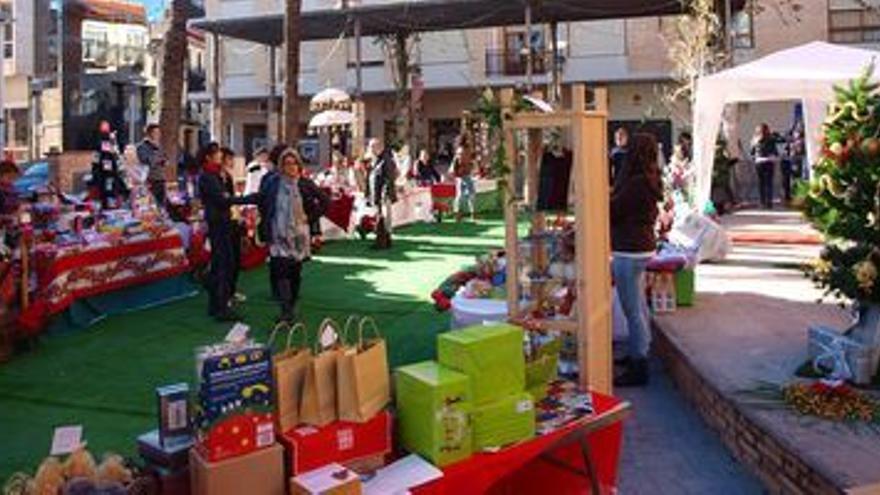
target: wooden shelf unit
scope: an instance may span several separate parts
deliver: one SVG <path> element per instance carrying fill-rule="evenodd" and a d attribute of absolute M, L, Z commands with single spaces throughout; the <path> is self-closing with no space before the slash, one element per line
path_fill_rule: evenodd
<path fill-rule="evenodd" d="M 595 111 L 586 111 L 586 87 L 580 83 L 571 86 L 572 109 L 543 113 L 513 111 L 513 89 L 505 89 L 500 93 L 504 123 L 503 147 L 512 166 L 504 190 L 507 266 L 507 301 L 511 319 L 516 319 L 520 301 L 519 280 L 519 240 L 517 232 L 517 207 L 512 186 L 515 169 L 518 165 L 516 142 L 517 132 L 526 134 L 526 203 L 536 206 L 542 149 L 542 130 L 558 128 L 568 132 L 573 158 L 571 179 L 574 183 L 577 281 L 577 321 L 542 320 L 536 323 L 535 327 L 576 333 L 578 345 L 577 349 L 581 384 L 601 393 L 611 394 L 612 385 L 612 332 L 611 328 L 612 302 L 610 263 L 609 202 L 609 177 L 607 145 L 607 106 L 604 98 L 598 100 Z M 546 220 L 541 212 L 535 211 L 531 219 L 531 232 L 543 232 L 546 228 Z M 532 249 L 533 256 L 541 249 Z"/>

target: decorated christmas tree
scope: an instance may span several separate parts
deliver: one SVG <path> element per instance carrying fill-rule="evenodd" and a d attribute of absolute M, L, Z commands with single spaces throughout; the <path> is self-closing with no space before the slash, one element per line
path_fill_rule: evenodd
<path fill-rule="evenodd" d="M 810 356 L 820 360 L 822 355 L 835 363 L 833 375 L 839 378 L 850 378 L 857 383 L 868 383 L 876 373 L 880 359 L 880 283 L 877 279 L 880 265 L 880 93 L 874 81 L 873 65 L 845 86 L 835 87 L 835 100 L 830 106 L 823 126 L 822 153 L 814 167 L 810 183 L 801 189 L 805 217 L 825 236 L 825 247 L 809 269 L 809 273 L 815 283 L 825 290 L 825 294 L 841 301 L 854 301 L 858 310 L 858 320 L 843 336 L 820 328 L 810 328 Z"/>
<path fill-rule="evenodd" d="M 813 280 L 831 296 L 867 303 L 880 303 L 880 284 L 876 283 L 880 261 L 880 96 L 877 84 L 873 83 L 873 65 L 845 87 L 835 87 L 836 100 L 830 107 L 823 127 L 822 154 L 814 167 L 808 188 L 802 188 L 805 215 L 826 238 L 826 247 L 810 269 Z"/>

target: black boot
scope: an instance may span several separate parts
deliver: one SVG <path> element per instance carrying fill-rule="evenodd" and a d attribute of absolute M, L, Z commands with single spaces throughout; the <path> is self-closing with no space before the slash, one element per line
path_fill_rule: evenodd
<path fill-rule="evenodd" d="M 619 387 L 643 386 L 648 384 L 648 361 L 643 358 L 633 358 L 629 360 L 624 371 L 619 375 L 614 378 L 614 386 Z"/>

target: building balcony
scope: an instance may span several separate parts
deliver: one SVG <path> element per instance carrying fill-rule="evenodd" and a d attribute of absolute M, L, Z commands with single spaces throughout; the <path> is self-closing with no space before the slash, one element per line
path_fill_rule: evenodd
<path fill-rule="evenodd" d="M 145 64 L 147 51 L 145 47 L 141 47 L 128 45 L 112 44 L 97 40 L 83 40 L 82 49 L 82 55 L 85 68 L 112 70 L 116 70 L 127 67 L 134 68 L 143 68 Z"/>
<path fill-rule="evenodd" d="M 529 55 L 525 53 L 501 50 L 486 50 L 486 77 L 513 76 L 522 76 L 526 75 L 527 71 Z M 532 70 L 533 74 L 541 74 L 546 73 L 549 68 L 549 56 L 541 52 L 532 54 Z"/>

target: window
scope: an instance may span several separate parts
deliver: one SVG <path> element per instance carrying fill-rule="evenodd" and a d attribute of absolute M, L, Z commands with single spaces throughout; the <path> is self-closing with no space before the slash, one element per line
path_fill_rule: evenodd
<path fill-rule="evenodd" d="M 12 19 L 13 15 L 12 7 L 12 3 L 0 3 L 0 19 L 5 19 L 6 22 L 1 24 L 3 32 L 2 35 L 2 45 L 3 59 L 12 59 L 14 56 L 14 48 L 15 44 L 14 39 L 14 31 Z"/>
<path fill-rule="evenodd" d="M 749 7 L 745 7 L 733 15 L 731 27 L 732 35 L 733 47 L 739 49 L 750 49 L 755 47 L 754 39 L 753 18 L 753 13 Z"/>
<path fill-rule="evenodd" d="M 82 34 L 82 40 L 83 60 L 103 64 L 108 63 L 109 56 L 108 52 L 109 46 L 108 34 L 106 30 L 97 28 L 93 26 L 84 26 Z"/>
<path fill-rule="evenodd" d="M 880 42 L 880 2 L 870 2 L 870 8 L 860 2 L 856 2 L 852 0 L 831 0 L 829 4 L 829 38 L 832 42 L 841 43 L 850 43 L 855 44 Z"/>

